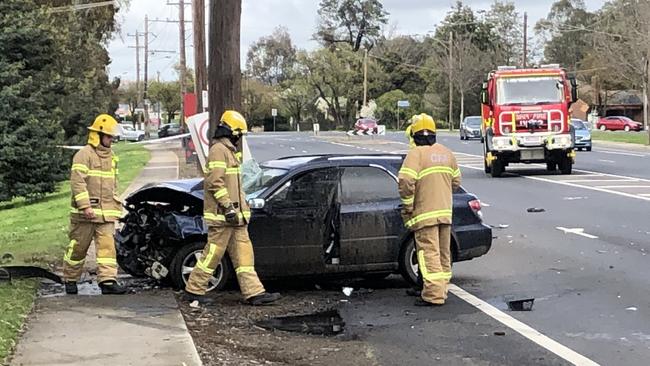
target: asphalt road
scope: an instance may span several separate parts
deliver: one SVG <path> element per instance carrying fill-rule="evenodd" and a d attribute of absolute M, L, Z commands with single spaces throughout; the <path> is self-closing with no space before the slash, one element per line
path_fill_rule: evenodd
<path fill-rule="evenodd" d="M 418 309 L 419 317 L 398 316 L 382 323 L 382 311 L 400 312 L 413 301 L 404 297 L 402 289 L 387 289 L 374 295 L 377 301 L 366 301 L 348 314 L 350 318 L 368 317 L 380 325 L 362 333 L 375 347 L 384 363 L 429 364 L 437 358 L 443 364 L 562 364 L 563 345 L 576 352 L 567 359 L 589 365 L 589 360 L 602 365 L 648 365 L 650 357 L 650 273 L 647 269 L 650 262 L 650 189 L 650 154 L 647 150 L 595 145 L 593 152 L 578 152 L 574 175 L 566 176 L 546 172 L 542 166 L 511 166 L 504 178 L 491 178 L 482 172 L 481 145 L 479 141 L 460 141 L 456 135 L 441 134 L 438 141 L 455 151 L 462 171 L 464 187 L 478 196 L 485 205 L 483 210 L 487 224 L 495 225 L 493 247 L 488 254 L 475 260 L 455 264 L 453 283 L 475 296 L 555 341 L 538 340 L 537 344 L 514 331 L 512 321 L 505 325 L 483 313 L 480 304 L 471 304 L 452 295 L 448 306 L 425 313 Z M 285 133 L 252 135 L 248 140 L 254 157 L 260 161 L 291 155 L 338 153 L 354 154 L 406 152 L 407 146 L 402 133 L 391 133 L 383 137 L 347 137 L 341 134 L 322 134 L 318 138 L 308 134 Z M 535 297 L 535 307 L 533 312 L 507 312 L 505 299 Z M 506 337 L 494 336 L 493 332 L 505 328 Z M 544 208 L 542 213 L 528 213 L 527 208 Z"/>

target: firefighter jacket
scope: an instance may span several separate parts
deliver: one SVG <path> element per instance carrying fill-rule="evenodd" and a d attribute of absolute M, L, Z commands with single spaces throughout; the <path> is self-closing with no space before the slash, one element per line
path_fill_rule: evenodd
<path fill-rule="evenodd" d="M 113 222 L 120 218 L 122 213 L 121 202 L 117 196 L 118 157 L 113 154 L 112 150 L 101 145 L 95 147 L 87 145 L 74 155 L 70 180 L 72 196 L 71 203 L 71 217 L 73 221 L 80 221 L 100 223 Z M 86 219 L 83 214 L 83 210 L 89 207 L 93 208 L 96 218 L 92 220 Z"/>
<path fill-rule="evenodd" d="M 206 176 L 204 182 L 204 218 L 209 226 L 246 226 L 250 218 L 251 213 L 245 198 L 245 193 L 242 188 L 241 177 L 241 169 L 239 161 L 236 154 L 236 147 L 231 143 L 229 139 L 224 137 L 217 140 L 210 149 L 208 159 L 206 170 Z M 227 223 L 225 217 L 226 210 L 232 205 L 237 214 L 238 223 Z"/>
<path fill-rule="evenodd" d="M 452 151 L 437 143 L 431 146 L 417 146 L 409 151 L 399 172 L 399 191 L 403 206 L 402 215 L 406 227 L 414 231 L 429 226 L 440 224 L 452 224 L 452 192 L 461 185 L 461 174 Z"/>

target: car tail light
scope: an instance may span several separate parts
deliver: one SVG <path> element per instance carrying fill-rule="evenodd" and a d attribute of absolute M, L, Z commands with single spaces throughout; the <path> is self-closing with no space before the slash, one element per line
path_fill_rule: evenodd
<path fill-rule="evenodd" d="M 474 213 L 475 214 L 476 214 L 482 221 L 483 217 L 481 210 L 482 209 L 481 204 L 479 200 L 472 200 L 468 202 L 468 205 Z"/>

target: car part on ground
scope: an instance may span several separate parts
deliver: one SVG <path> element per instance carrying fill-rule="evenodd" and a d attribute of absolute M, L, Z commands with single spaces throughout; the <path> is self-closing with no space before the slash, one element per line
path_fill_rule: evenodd
<path fill-rule="evenodd" d="M 61 278 L 61 277 L 43 268 L 34 266 L 2 266 L 0 269 L 6 277 L 9 276 L 9 281 L 12 279 L 35 278 L 44 278 L 60 284 L 64 283 Z"/>

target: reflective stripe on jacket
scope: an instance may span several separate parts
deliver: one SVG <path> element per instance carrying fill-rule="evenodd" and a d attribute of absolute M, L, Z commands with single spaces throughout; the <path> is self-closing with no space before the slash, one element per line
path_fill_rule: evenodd
<path fill-rule="evenodd" d="M 250 218 L 250 210 L 245 199 L 245 193 L 242 188 L 241 181 L 241 169 L 235 146 L 226 138 L 219 138 L 210 149 L 206 169 L 206 177 L 204 181 L 204 218 L 209 225 L 214 226 L 242 226 L 247 224 Z M 237 213 L 239 219 L 237 224 L 228 224 L 225 220 L 225 214 L 226 210 L 232 203 Z"/>
<path fill-rule="evenodd" d="M 117 194 L 118 157 L 114 155 L 110 149 L 100 146 L 96 148 L 90 145 L 86 145 L 74 155 L 71 170 L 70 182 L 72 195 L 70 213 L 73 220 L 78 221 L 87 221 L 99 223 L 115 221 L 121 217 L 122 211 L 122 206 Z M 92 220 L 86 219 L 82 212 L 89 207 L 93 208 L 96 218 Z"/>
<path fill-rule="evenodd" d="M 437 143 L 431 146 L 419 146 L 410 150 L 405 159 L 399 172 L 399 191 L 403 206 L 402 214 L 405 226 L 413 230 L 437 224 L 451 224 L 453 203 L 451 192 L 461 186 L 461 174 L 452 151 Z"/>

